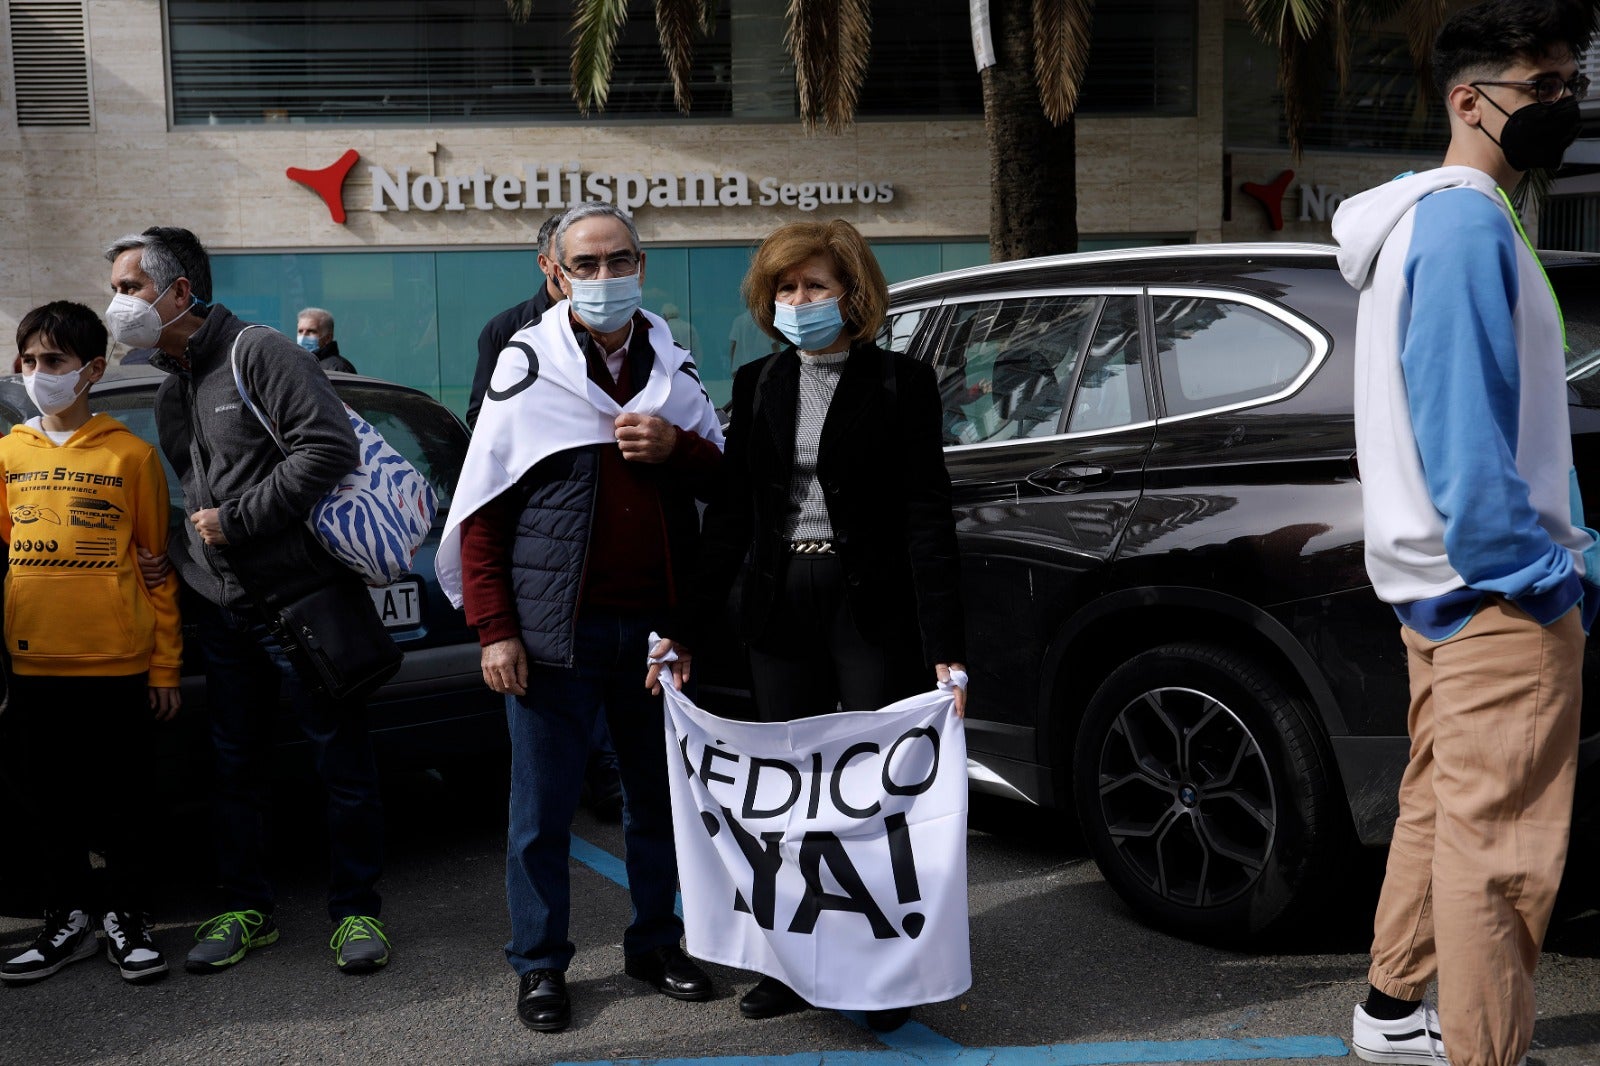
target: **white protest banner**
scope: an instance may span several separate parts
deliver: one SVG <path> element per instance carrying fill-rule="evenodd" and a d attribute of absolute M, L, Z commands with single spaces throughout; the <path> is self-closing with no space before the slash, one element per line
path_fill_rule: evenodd
<path fill-rule="evenodd" d="M 842 1009 L 889 1009 L 950 999 L 971 987 L 965 852 L 967 797 L 965 738 L 949 692 L 930 691 L 875 712 L 837 713 L 785 723 L 741 723 L 710 715 L 665 683 L 669 772 L 688 953 L 696 957 L 777 977 L 815 1006 Z"/>

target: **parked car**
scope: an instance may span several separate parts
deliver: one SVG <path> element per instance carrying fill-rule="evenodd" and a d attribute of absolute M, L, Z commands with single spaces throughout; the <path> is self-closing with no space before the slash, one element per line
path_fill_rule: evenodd
<path fill-rule="evenodd" d="M 468 443 L 467 428 L 450 410 L 420 391 L 370 378 L 333 373 L 334 388 L 428 479 L 440 499 L 435 526 L 413 559 L 413 572 L 391 585 L 369 589 L 381 617 L 406 655 L 399 673 L 370 699 L 371 728 L 380 762 L 389 767 L 460 767 L 469 772 L 507 750 L 503 702 L 482 683 L 478 642 L 460 610 L 450 606 L 434 576 L 433 561 Z M 159 757 L 183 769 L 166 777 L 175 795 L 207 767 L 207 694 L 192 625 L 186 621 L 182 710 L 174 725 L 160 731 Z M 91 409 L 114 416 L 145 440 L 158 445 L 153 406 L 156 389 L 166 375 L 149 367 L 112 367 L 91 392 Z M 0 376 L 0 429 L 37 415 L 17 374 Z M 294 720 L 286 715 L 278 721 L 278 740 L 287 757 L 305 742 Z M 179 482 L 170 465 L 166 467 L 174 528 L 187 519 Z M 10 836 L 3 825 L 14 804 L 0 802 L 0 841 Z M 7 760 L 0 745 L 0 772 Z"/>
<path fill-rule="evenodd" d="M 1334 247 L 1271 244 L 1168 247 L 1061 256 L 966 269 L 895 285 L 880 343 L 931 364 L 939 378 L 962 561 L 971 684 L 966 723 L 972 788 L 1039 805 L 1073 807 L 1107 882 L 1148 922 L 1189 936 L 1238 942 L 1291 924 L 1332 881 L 1355 843 L 1379 845 L 1390 836 L 1406 751 L 1407 668 L 1394 613 L 1373 594 L 1363 564 L 1360 468 L 1353 433 L 1352 378 L 1356 294 L 1337 273 Z M 1567 319 L 1575 453 L 1591 515 L 1600 508 L 1600 256 L 1550 253 L 1544 259 Z M 1587 656 L 1583 762 L 1600 760 L 1600 659 Z M 735 673 L 715 656 L 701 666 L 706 683 Z"/>

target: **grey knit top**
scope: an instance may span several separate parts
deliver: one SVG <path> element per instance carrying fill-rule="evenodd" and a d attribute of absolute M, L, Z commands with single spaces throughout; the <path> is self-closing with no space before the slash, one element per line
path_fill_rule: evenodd
<path fill-rule="evenodd" d="M 790 482 L 790 512 L 785 521 L 784 536 L 787 541 L 832 539 L 833 531 L 822 490 L 817 478 L 818 447 L 822 428 L 844 364 L 851 352 L 817 354 L 799 351 L 800 373 L 795 424 L 796 428 L 793 465 Z"/>

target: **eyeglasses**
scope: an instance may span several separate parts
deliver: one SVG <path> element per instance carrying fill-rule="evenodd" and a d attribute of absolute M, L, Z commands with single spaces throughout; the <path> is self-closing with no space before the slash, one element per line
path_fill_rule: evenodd
<path fill-rule="evenodd" d="M 563 270 L 571 276 L 579 280 L 595 280 L 600 274 L 602 266 L 609 277 L 622 277 L 634 275 L 638 270 L 640 262 L 639 257 L 631 252 L 613 254 L 604 258 L 584 256 L 577 257 L 570 263 L 561 264 Z"/>
<path fill-rule="evenodd" d="M 1559 73 L 1549 72 L 1529 80 L 1509 81 L 1483 80 L 1470 83 L 1474 86 L 1484 85 L 1521 88 L 1532 92 L 1538 103 L 1547 105 L 1557 103 L 1568 91 L 1575 100 L 1581 101 L 1586 98 L 1590 85 L 1590 77 L 1580 72 L 1570 80 L 1566 80 Z"/>

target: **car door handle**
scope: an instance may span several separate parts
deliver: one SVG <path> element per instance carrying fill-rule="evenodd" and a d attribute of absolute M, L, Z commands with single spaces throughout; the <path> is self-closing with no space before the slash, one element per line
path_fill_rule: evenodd
<path fill-rule="evenodd" d="M 1069 493 L 1105 483 L 1111 479 L 1113 472 L 1109 467 L 1089 465 L 1062 464 L 1035 471 L 1026 477 L 1026 482 L 1037 489 L 1053 493 Z"/>

